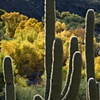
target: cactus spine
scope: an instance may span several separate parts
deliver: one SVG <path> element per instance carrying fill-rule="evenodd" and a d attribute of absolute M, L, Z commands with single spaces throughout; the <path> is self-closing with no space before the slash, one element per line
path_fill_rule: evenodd
<path fill-rule="evenodd" d="M 45 59 L 44 57 L 45 62 L 44 65 L 45 63 L 46 73 L 46 85 L 45 96 L 45 100 L 47 100 L 47 99 L 49 95 L 50 81 L 51 70 L 52 60 L 52 49 L 53 41 L 55 38 L 55 19 L 54 4 L 54 0 L 45 0 L 45 42 L 46 40 L 45 47 Z"/>
<path fill-rule="evenodd" d="M 74 55 L 75 51 L 78 51 L 78 41 L 77 36 L 76 38 L 75 36 L 71 38 L 70 43 L 70 56 L 69 63 L 68 74 L 66 79 L 66 83 L 63 90 L 61 94 L 61 98 L 63 98 L 65 95 L 68 89 L 69 83 L 70 83 L 70 79 L 72 71 L 72 61 L 73 53 Z"/>
<path fill-rule="evenodd" d="M 5 87 L 5 100 L 15 100 L 16 99 L 15 96 L 14 83 L 13 76 L 12 65 L 11 58 L 8 56 L 7 55 L 4 59 L 4 69 L 3 67 L 4 71 L 4 75 Z"/>
<path fill-rule="evenodd" d="M 52 49 L 53 53 L 52 51 L 53 56 L 51 57 L 53 57 L 52 66 L 51 79 L 50 88 L 49 99 L 47 100 L 59 100 L 62 98 L 60 96 L 62 88 L 62 66 L 63 66 L 62 62 L 63 58 L 63 48 L 61 39 L 58 38 L 54 40 L 53 47 L 53 51 Z"/>

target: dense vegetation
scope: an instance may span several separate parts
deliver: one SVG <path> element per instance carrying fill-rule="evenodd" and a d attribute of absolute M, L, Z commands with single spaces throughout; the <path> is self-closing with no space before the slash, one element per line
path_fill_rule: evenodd
<path fill-rule="evenodd" d="M 17 94 L 19 98 L 18 100 L 28 100 L 23 97 L 24 93 L 23 91 L 23 94 L 20 94 L 19 90 L 21 91 L 25 89 L 22 87 L 26 87 L 26 90 L 30 91 L 32 89 L 28 86 L 27 82 L 33 81 L 32 78 L 35 75 L 32 75 L 36 72 L 38 72 L 42 73 L 39 78 L 40 79 L 42 78 L 41 84 L 45 85 L 44 84 L 44 75 L 43 73 L 45 68 L 44 67 L 44 26 L 43 22 L 40 22 L 34 18 L 29 18 L 26 16 L 17 12 L 11 12 L 9 13 L 2 10 L 1 9 L 0 18 L 0 63 L 0 78 L 1 76 L 2 78 L 2 66 L 3 58 L 7 55 L 11 56 L 13 60 L 13 67 L 15 79 L 16 85 L 17 83 L 17 90 L 19 94 Z M 84 18 L 79 16 L 76 14 L 72 14 L 68 12 L 64 12 L 60 13 L 61 12 L 56 11 L 56 20 L 55 25 L 56 29 L 55 31 L 56 37 L 60 37 L 62 39 L 64 51 L 63 66 L 62 71 L 63 69 L 63 80 L 65 80 L 65 76 L 67 72 L 69 57 L 69 42 L 71 37 L 73 36 L 77 36 L 79 41 L 79 46 L 81 54 L 82 52 L 83 64 L 82 73 L 82 77 L 84 80 L 85 72 L 85 67 L 84 48 L 84 32 L 85 34 L 84 25 Z M 100 61 L 100 55 L 99 57 L 96 51 L 100 46 L 99 42 L 97 43 L 97 38 L 99 40 L 98 36 L 94 38 L 94 44 L 95 64 L 95 71 L 97 80 L 100 80 L 100 64 L 99 59 Z M 99 16 L 100 18 L 100 13 L 96 13 L 95 15 L 96 15 L 95 23 L 96 27 L 100 25 L 100 21 Z M 3 79 L 1 78 L 0 80 L 0 90 L 2 96 L 3 90 Z M 22 95 L 22 98 L 24 98 L 24 99 L 20 99 L 20 95 Z M 20 86 L 19 88 L 18 86 L 19 84 Z M 37 84 L 39 81 L 38 79 Z M 84 91 L 84 90 L 85 89 L 81 90 Z M 79 96 L 81 94 L 80 92 Z M 86 83 L 81 83 L 84 84 Z"/>

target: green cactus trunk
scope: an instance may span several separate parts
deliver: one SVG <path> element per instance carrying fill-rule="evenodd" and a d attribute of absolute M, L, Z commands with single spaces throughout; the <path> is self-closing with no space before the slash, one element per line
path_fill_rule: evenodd
<path fill-rule="evenodd" d="M 86 17 L 86 40 L 85 47 L 86 61 L 86 68 L 87 82 L 90 77 L 91 77 L 95 78 L 94 67 L 94 61 L 93 48 L 93 42 L 94 28 L 94 11 L 91 9 L 90 8 L 87 12 Z"/>
<path fill-rule="evenodd" d="M 92 77 L 95 78 L 94 64 L 94 60 L 93 47 L 93 43 L 94 29 L 94 10 L 93 9 L 89 9 L 86 14 L 85 27 L 86 27 L 85 30 L 86 34 L 85 32 L 85 49 L 86 63 L 86 79 L 88 83 L 88 79 Z M 86 90 L 87 94 L 86 92 L 86 97 L 88 100 L 88 90 Z"/>
<path fill-rule="evenodd" d="M 7 84 L 9 83 L 5 84 L 5 100 L 15 100 L 15 95 L 14 88 L 14 84 Z"/>
<path fill-rule="evenodd" d="M 62 64 L 63 60 L 63 48 L 61 39 L 58 38 L 54 40 L 52 54 L 53 54 L 52 58 L 53 56 L 52 67 L 51 77 L 50 84 L 51 82 L 50 87 L 49 99 L 47 100 L 60 100 L 61 99 L 60 95 L 61 97 L 60 93 L 61 95 L 62 85 L 62 70 L 63 62 Z"/>
<path fill-rule="evenodd" d="M 52 49 L 53 41 L 55 38 L 55 14 L 54 10 L 55 12 L 54 7 L 54 0 L 45 0 L 45 42 L 46 40 L 45 45 L 45 59 L 44 57 L 45 62 L 44 65 L 45 63 L 46 75 L 46 85 L 45 96 L 45 100 L 47 100 L 47 99 L 49 95 L 50 81 L 51 70 L 52 60 Z"/>
<path fill-rule="evenodd" d="M 16 100 L 15 92 L 14 85 L 13 75 L 12 66 L 11 58 L 8 56 L 7 55 L 4 59 L 4 63 L 3 61 L 4 65 L 4 69 L 3 67 L 4 71 L 4 73 L 2 74 L 4 74 L 5 88 L 5 100 Z"/>
<path fill-rule="evenodd" d="M 79 89 L 81 77 L 81 69 L 82 63 L 82 59 L 81 55 L 79 51 L 76 51 L 73 56 L 72 63 L 72 73 L 70 79 L 70 81 L 69 85 L 68 90 L 65 96 L 62 100 L 77 100 L 77 97 Z"/>
<path fill-rule="evenodd" d="M 78 41 L 77 36 L 76 38 L 75 36 L 71 38 L 70 43 L 70 55 L 69 64 L 68 73 L 66 79 L 66 83 L 63 90 L 61 94 L 61 98 L 63 98 L 65 95 L 68 89 L 69 83 L 70 83 L 70 79 L 72 71 L 72 61 L 73 53 L 74 55 L 75 51 L 78 51 Z"/>
<path fill-rule="evenodd" d="M 97 100 L 99 100 L 99 82 L 96 82 L 97 90 Z"/>

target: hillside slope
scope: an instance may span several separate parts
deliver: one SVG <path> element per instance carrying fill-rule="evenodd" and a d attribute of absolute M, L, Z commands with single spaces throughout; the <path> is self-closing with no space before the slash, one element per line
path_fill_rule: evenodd
<path fill-rule="evenodd" d="M 42 16 L 43 18 L 44 12 L 44 0 L 4 0 L 6 1 L 0 0 L 0 8 L 5 10 L 9 12 L 13 11 L 17 11 L 28 16 L 29 17 L 33 17 L 39 20 L 41 20 Z M 97 0 L 56 0 L 56 9 L 61 12 L 64 11 L 70 11 L 71 13 L 75 13 L 80 15 L 81 16 L 85 16 L 85 14 L 87 10 L 87 9 L 92 8 L 96 11 L 100 12 L 100 4 L 99 0 L 98 2 L 92 2 Z"/>

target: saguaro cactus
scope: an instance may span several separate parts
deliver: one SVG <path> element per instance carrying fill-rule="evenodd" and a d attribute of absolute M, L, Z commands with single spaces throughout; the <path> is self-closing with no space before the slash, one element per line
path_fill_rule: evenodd
<path fill-rule="evenodd" d="M 93 9 L 89 9 L 86 14 L 85 25 L 85 50 L 86 64 L 86 79 L 88 83 L 89 78 L 93 77 L 94 79 L 95 77 L 94 64 L 94 60 L 93 47 L 93 43 L 94 29 L 94 10 Z M 86 92 L 86 97 L 88 100 L 88 92 L 86 89 L 87 94 Z"/>
<path fill-rule="evenodd" d="M 85 33 L 86 37 L 85 35 L 86 39 L 85 43 L 86 41 L 85 46 L 86 61 L 86 72 L 87 82 L 90 77 L 91 77 L 95 78 L 95 74 L 94 71 L 95 73 L 94 68 L 94 61 L 93 48 L 93 42 L 94 28 L 94 13 L 93 9 L 89 9 L 86 14 L 86 23 L 85 21 L 86 27 L 86 35 Z"/>
<path fill-rule="evenodd" d="M 46 86 L 45 95 L 45 99 L 47 100 L 47 99 L 49 95 L 50 81 L 51 70 L 52 60 L 52 49 L 53 41 L 55 38 L 55 14 L 54 10 L 55 12 L 54 7 L 54 0 L 45 0 L 45 22 L 44 20 L 45 24 L 45 42 L 46 40 L 45 45 L 45 58 L 44 59 L 45 61 L 44 65 L 45 63 L 46 73 Z"/>
<path fill-rule="evenodd" d="M 63 90 L 61 94 L 61 98 L 63 98 L 65 95 L 68 89 L 69 83 L 70 83 L 70 79 L 72 71 L 72 60 L 73 54 L 76 52 L 74 51 L 78 51 L 78 40 L 76 36 L 75 36 L 71 38 L 70 43 L 70 57 L 69 62 L 68 73 L 66 79 L 66 83 Z"/>
<path fill-rule="evenodd" d="M 50 84 L 50 91 L 48 100 L 60 100 L 61 99 L 61 95 L 59 94 L 61 94 L 62 86 L 62 70 L 63 62 L 62 64 L 63 60 L 63 48 L 61 39 L 58 38 L 54 40 L 52 53 L 53 57 L 52 55 L 53 58 L 52 65 L 51 77 Z"/>
<path fill-rule="evenodd" d="M 34 100 L 43 100 L 43 98 L 38 94 L 34 96 L 33 99 Z"/>
<path fill-rule="evenodd" d="M 97 91 L 97 100 L 99 100 L 99 82 L 96 81 Z"/>
<path fill-rule="evenodd" d="M 4 68 L 4 74 L 5 88 L 5 100 L 15 100 L 16 99 L 15 96 L 14 83 L 13 76 L 12 65 L 11 58 L 8 56 L 7 55 L 4 59 L 4 63 L 3 61 L 4 65 L 2 66 L 4 66 L 3 70 Z"/>
<path fill-rule="evenodd" d="M 96 80 L 93 78 L 89 78 L 88 83 L 88 94 L 89 98 L 88 96 L 89 100 L 97 100 L 97 89 Z"/>
<path fill-rule="evenodd" d="M 82 63 L 82 59 L 81 55 L 79 51 L 76 51 L 73 56 L 72 63 L 72 74 L 71 74 L 69 86 L 67 92 L 62 100 L 77 100 L 77 96 L 78 94 L 79 88 L 81 77 L 81 69 Z"/>

